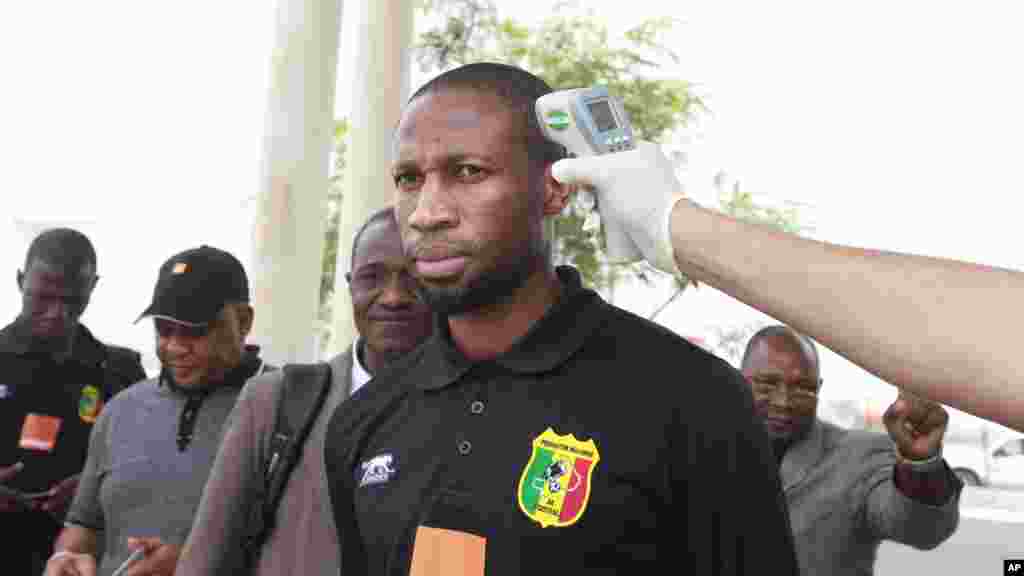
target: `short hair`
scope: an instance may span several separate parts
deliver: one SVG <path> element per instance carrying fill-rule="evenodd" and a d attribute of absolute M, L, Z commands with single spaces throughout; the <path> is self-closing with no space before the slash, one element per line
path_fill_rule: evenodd
<path fill-rule="evenodd" d="M 393 206 L 388 206 L 373 213 L 361 226 L 356 232 L 353 237 L 351 251 L 349 271 L 354 273 L 354 269 L 355 258 L 359 243 L 365 231 L 372 225 L 376 223 L 384 223 L 391 224 L 398 228 L 397 218 Z"/>
<path fill-rule="evenodd" d="M 788 337 L 797 339 L 800 342 L 807 345 L 811 352 L 811 357 L 813 358 L 815 370 L 820 371 L 819 355 L 815 343 L 808 337 L 800 333 L 785 325 L 771 325 L 758 330 L 749 340 L 742 357 L 741 366 L 745 367 L 751 354 L 758 343 L 768 338 L 779 337 Z"/>
<path fill-rule="evenodd" d="M 30 244 L 25 261 L 25 271 L 29 268 L 34 261 L 39 260 L 65 269 L 80 270 L 88 265 L 95 275 L 97 268 L 97 260 L 95 250 L 90 240 L 82 233 L 76 230 L 68 228 L 53 228 L 45 231 L 38 235 Z"/>
<path fill-rule="evenodd" d="M 429 93 L 436 93 L 449 89 L 466 88 L 480 92 L 493 94 L 501 99 L 514 111 L 521 114 L 526 123 L 526 146 L 529 159 L 542 164 L 552 163 L 567 156 L 564 147 L 545 138 L 535 113 L 535 103 L 541 96 L 553 92 L 553 88 L 542 79 L 519 67 L 493 62 L 478 62 L 461 66 L 445 72 L 430 80 L 413 93 L 409 102 Z"/>

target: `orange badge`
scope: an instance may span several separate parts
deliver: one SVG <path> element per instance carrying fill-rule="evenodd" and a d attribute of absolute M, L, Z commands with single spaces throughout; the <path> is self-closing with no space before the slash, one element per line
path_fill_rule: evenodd
<path fill-rule="evenodd" d="M 56 417 L 34 414 L 28 414 L 24 420 L 19 445 L 22 449 L 37 450 L 47 452 L 52 451 L 55 446 L 62 419 Z"/>
<path fill-rule="evenodd" d="M 172 274 L 181 274 L 187 272 L 188 266 L 186 262 L 180 262 L 175 264 L 172 270 Z"/>
<path fill-rule="evenodd" d="M 413 547 L 410 576 L 484 576 L 486 540 L 479 536 L 463 532 L 423 526 L 418 526 Z"/>

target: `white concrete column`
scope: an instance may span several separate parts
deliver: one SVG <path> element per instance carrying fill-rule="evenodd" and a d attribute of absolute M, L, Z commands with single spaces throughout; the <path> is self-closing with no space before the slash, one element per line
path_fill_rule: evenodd
<path fill-rule="evenodd" d="M 412 37 L 413 2 L 406 0 L 360 0 L 360 20 L 345 28 L 358 35 L 353 61 L 343 63 L 343 78 L 347 77 L 352 88 L 349 141 L 339 228 L 337 272 L 333 307 L 333 333 L 329 348 L 330 354 L 336 354 L 351 344 L 355 337 L 350 296 L 344 273 L 350 269 L 352 239 L 355 232 L 373 212 L 393 202 L 393 184 L 390 175 L 392 133 L 409 90 L 409 50 Z"/>
<path fill-rule="evenodd" d="M 250 274 L 256 312 L 252 341 L 263 346 L 266 360 L 273 363 L 310 362 L 319 359 L 316 326 L 319 304 L 319 285 L 324 238 L 329 153 L 333 131 L 335 92 L 342 0 L 278 0 L 275 46 L 272 58 L 264 144 L 262 181 L 257 201 L 252 240 L 253 256 Z"/>

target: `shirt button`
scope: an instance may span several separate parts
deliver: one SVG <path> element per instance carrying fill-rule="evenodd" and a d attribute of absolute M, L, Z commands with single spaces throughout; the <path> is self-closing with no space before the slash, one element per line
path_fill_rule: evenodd
<path fill-rule="evenodd" d="M 478 415 L 483 413 L 485 406 L 482 401 L 477 400 L 472 402 L 470 409 L 472 413 Z"/>
<path fill-rule="evenodd" d="M 472 446 L 470 442 L 466 440 L 462 440 L 458 445 L 458 452 L 462 455 L 467 455 L 472 451 Z"/>

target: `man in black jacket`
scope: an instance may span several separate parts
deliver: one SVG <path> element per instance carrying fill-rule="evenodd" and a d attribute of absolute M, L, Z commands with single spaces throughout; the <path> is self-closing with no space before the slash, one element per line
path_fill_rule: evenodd
<path fill-rule="evenodd" d="M 101 344 L 79 320 L 98 281 L 95 250 L 87 237 L 72 229 L 51 229 L 35 238 L 28 249 L 24 270 L 18 272 L 17 283 L 22 295 L 22 311 L 14 322 L 0 330 L 0 485 L 8 489 L 0 493 L 0 521 L 7 532 L 17 530 L 22 544 L 13 549 L 20 573 L 40 574 L 53 547 L 63 517 L 75 491 L 86 454 L 91 427 L 103 405 L 118 391 L 146 377 L 136 351 Z"/>

